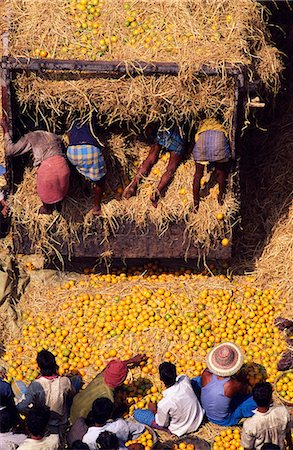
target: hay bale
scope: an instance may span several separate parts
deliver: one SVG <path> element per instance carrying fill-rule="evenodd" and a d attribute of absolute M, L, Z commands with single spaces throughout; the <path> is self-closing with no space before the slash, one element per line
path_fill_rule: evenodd
<path fill-rule="evenodd" d="M 126 2 L 119 0 L 106 0 L 94 6 L 91 11 L 76 1 L 62 3 L 57 0 L 35 0 L 32 4 L 31 0 L 6 0 L 6 5 L 10 12 L 12 29 L 11 53 L 16 56 L 26 56 L 30 57 L 38 55 L 40 50 L 48 51 L 48 56 L 62 58 L 115 59 L 129 61 L 137 60 L 156 61 L 173 61 L 194 66 L 206 62 L 212 66 L 217 66 L 223 62 L 250 64 L 255 51 L 267 45 L 269 33 L 266 28 L 265 9 L 255 0 L 242 0 L 236 3 L 231 0 L 212 0 L 208 2 L 201 0 L 143 0 Z"/>
<path fill-rule="evenodd" d="M 134 128 L 144 127 L 148 122 L 158 122 L 164 126 L 170 118 L 180 126 L 185 122 L 194 123 L 200 113 L 204 113 L 207 117 L 212 117 L 216 114 L 222 117 L 227 130 L 231 128 L 234 105 L 234 81 L 224 76 L 220 77 L 198 76 L 191 79 L 168 76 L 152 77 L 138 76 L 131 78 L 125 76 L 119 79 L 83 78 L 82 74 L 78 75 L 78 79 L 72 80 L 66 75 L 51 74 L 46 75 L 24 74 L 18 76 L 15 83 L 17 96 L 21 106 L 25 110 L 28 104 L 34 105 L 36 110 L 36 117 L 44 117 L 42 110 L 46 109 L 46 120 L 50 129 L 54 128 L 58 116 L 66 115 L 68 123 L 76 110 L 83 118 L 91 114 L 96 115 L 101 125 L 108 126 L 114 123 L 119 123 L 123 122 Z"/>
<path fill-rule="evenodd" d="M 179 64 L 181 71 L 178 78 L 171 77 L 147 78 L 141 75 L 131 79 L 85 79 L 73 80 L 64 75 L 46 77 L 20 76 L 16 84 L 18 97 L 22 105 L 35 104 L 37 110 L 45 107 L 52 110 L 54 116 L 75 110 L 85 114 L 96 111 L 101 123 L 125 122 L 140 123 L 160 121 L 165 123 L 169 116 L 179 124 L 183 121 L 194 121 L 201 110 L 208 115 L 218 113 L 223 115 L 226 122 L 232 123 L 230 106 L 233 102 L 232 83 L 226 80 L 225 63 L 233 65 L 244 64 L 249 66 L 251 73 L 261 77 L 266 86 L 276 91 L 279 85 L 279 76 L 282 66 L 278 50 L 270 45 L 270 36 L 266 24 L 264 8 L 254 0 L 242 0 L 236 4 L 233 0 L 212 0 L 208 2 L 201 0 L 147 0 L 124 2 L 120 0 L 106 0 L 88 9 L 74 0 L 66 3 L 55 0 L 13 0 L 9 2 L 5 3 L 11 19 L 11 32 L 10 51 L 12 55 L 31 57 L 40 55 L 58 58 L 121 60 L 130 65 L 133 60 L 154 61 L 172 61 Z M 220 70 L 222 80 L 201 80 L 190 75 L 204 64 Z M 57 119 L 52 117 L 52 123 Z"/>

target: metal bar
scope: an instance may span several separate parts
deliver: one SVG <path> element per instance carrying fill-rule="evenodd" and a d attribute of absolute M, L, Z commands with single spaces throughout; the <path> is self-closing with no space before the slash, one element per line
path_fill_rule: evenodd
<path fill-rule="evenodd" d="M 76 60 L 68 60 L 29 58 L 25 58 L 3 57 L 1 63 L 2 69 L 33 71 L 68 71 L 91 72 L 106 76 L 113 75 L 136 75 L 141 73 L 145 75 L 177 75 L 180 71 L 180 67 L 177 63 L 157 62 L 150 63 L 141 61 L 135 61 L 130 63 L 126 63 L 121 61 L 98 61 Z M 242 73 L 243 65 L 235 66 L 226 65 L 218 69 L 214 69 L 204 65 L 197 72 L 209 75 L 216 75 L 225 72 L 230 76 L 234 76 Z"/>

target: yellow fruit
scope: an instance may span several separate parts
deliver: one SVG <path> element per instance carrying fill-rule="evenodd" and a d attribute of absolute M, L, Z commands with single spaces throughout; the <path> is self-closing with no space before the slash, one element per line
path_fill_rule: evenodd
<path fill-rule="evenodd" d="M 45 50 L 40 50 L 39 55 L 41 58 L 46 58 L 48 56 L 48 52 Z"/>
<path fill-rule="evenodd" d="M 223 247 L 227 247 L 228 246 L 230 242 L 228 238 L 223 238 L 221 242 L 221 243 Z"/>

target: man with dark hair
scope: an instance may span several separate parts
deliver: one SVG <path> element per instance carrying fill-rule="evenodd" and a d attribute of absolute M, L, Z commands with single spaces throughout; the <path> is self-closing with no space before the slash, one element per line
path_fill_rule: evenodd
<path fill-rule="evenodd" d="M 285 406 L 281 405 L 274 405 L 272 402 L 272 387 L 270 383 L 266 382 L 260 382 L 255 385 L 252 392 L 253 398 L 257 405 L 256 409 L 253 416 L 244 422 L 241 443 L 245 450 L 255 449 L 256 450 L 262 450 L 264 444 L 276 444 L 280 450 L 285 450 L 285 437 L 286 439 L 289 450 L 293 450 L 292 444 L 291 433 L 290 415 Z"/>
<path fill-rule="evenodd" d="M 59 439 L 58 435 L 54 434 L 45 436 L 47 431 L 47 428 L 50 417 L 50 412 L 49 408 L 45 407 L 35 407 L 30 410 L 26 420 L 27 426 L 29 433 L 29 437 L 20 445 L 19 450 L 31 450 L 35 449 L 46 450 L 57 450 L 59 447 Z"/>
<path fill-rule="evenodd" d="M 179 436 L 196 431 L 199 427 L 204 417 L 204 412 L 194 392 L 189 379 L 185 374 L 177 377 L 176 370 L 176 366 L 169 362 L 163 362 L 159 367 L 160 380 L 165 384 L 166 389 L 163 393 L 163 399 L 159 402 L 157 406 L 151 403 L 149 405 L 149 410 L 142 410 L 138 409 L 134 411 L 134 417 L 137 421 L 156 428 L 167 428 L 170 432 Z"/>
<path fill-rule="evenodd" d="M 117 436 L 113 433 L 108 431 L 103 431 L 99 436 L 96 441 L 97 447 L 98 449 L 109 450 L 119 450 L 119 441 Z"/>
<path fill-rule="evenodd" d="M 14 449 L 23 442 L 27 437 L 23 434 L 16 434 L 12 432 L 12 426 L 11 416 L 7 408 L 5 408 L 0 411 L 0 450 Z"/>
<path fill-rule="evenodd" d="M 114 403 L 107 398 L 98 398 L 93 402 L 91 414 L 90 418 L 94 425 L 89 427 L 87 432 L 83 437 L 82 441 L 88 444 L 91 450 L 96 450 L 96 442 L 101 433 L 105 431 L 109 431 L 115 433 L 119 440 L 120 446 L 123 447 L 125 442 L 131 439 L 135 439 L 144 432 L 144 427 L 143 425 L 121 419 L 113 421 L 111 419 Z"/>
<path fill-rule="evenodd" d="M 50 410 L 50 416 L 48 426 L 49 433 L 58 434 L 63 436 L 67 427 L 68 421 L 68 403 L 74 394 L 74 390 L 68 377 L 60 377 L 58 374 L 58 369 L 54 355 L 50 352 L 46 350 L 41 350 L 37 356 L 37 361 L 41 375 L 29 385 L 25 393 L 24 399 L 17 404 L 18 411 L 26 415 L 30 410 L 30 405 L 37 406 L 47 406 Z"/>

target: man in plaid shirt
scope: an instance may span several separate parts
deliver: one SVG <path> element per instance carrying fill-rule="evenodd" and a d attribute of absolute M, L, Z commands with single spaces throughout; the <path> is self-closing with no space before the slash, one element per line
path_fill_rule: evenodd
<path fill-rule="evenodd" d="M 76 167 L 77 171 L 93 184 L 94 202 L 91 212 L 96 215 L 101 215 L 101 201 L 105 188 L 106 164 L 101 149 L 97 140 L 93 133 L 93 122 L 83 122 L 79 119 L 74 121 L 69 131 L 69 145 L 67 151 L 67 156 L 72 165 Z"/>

